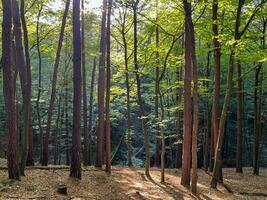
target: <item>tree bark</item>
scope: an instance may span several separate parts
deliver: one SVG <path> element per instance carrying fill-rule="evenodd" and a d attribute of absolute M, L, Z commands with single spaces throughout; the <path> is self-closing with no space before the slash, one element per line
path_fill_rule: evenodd
<path fill-rule="evenodd" d="M 31 124 L 30 123 L 30 97 L 28 77 L 27 68 L 26 64 L 24 51 L 22 39 L 21 23 L 20 22 L 19 8 L 18 1 L 16 0 L 12 0 L 13 12 L 12 11 L 13 17 L 14 30 L 15 40 L 15 44 L 16 60 L 17 68 L 19 72 L 22 94 L 23 101 L 24 123 L 24 129 L 22 134 L 23 140 L 23 152 L 21 158 L 20 165 L 20 169 L 21 175 L 25 175 L 24 171 L 26 164 L 28 152 L 29 144 L 29 133 Z"/>
<path fill-rule="evenodd" d="M 93 101 L 95 80 L 96 66 L 96 56 L 94 59 L 92 73 L 90 89 L 90 93 L 89 106 L 89 118 L 88 133 L 89 131 L 88 140 L 88 154 L 85 156 L 88 156 L 88 164 L 90 167 L 91 163 L 91 143 L 92 127 L 92 121 L 93 105 Z"/>
<path fill-rule="evenodd" d="M 185 68 L 184 89 L 184 104 L 183 117 L 184 115 L 183 124 L 183 158 L 182 167 L 181 184 L 186 187 L 190 187 L 190 172 L 191 150 L 191 133 L 192 129 L 191 124 L 192 121 L 191 116 L 192 109 L 191 100 L 191 63 L 190 44 L 191 46 L 190 39 L 190 28 L 188 22 L 190 18 L 191 14 L 191 8 L 190 3 L 187 2 L 187 0 L 183 0 L 184 6 L 184 10 L 185 20 L 184 24 L 185 28 Z"/>
<path fill-rule="evenodd" d="M 106 41 L 107 49 L 106 48 L 107 53 L 106 62 L 107 62 L 106 73 L 106 103 L 105 107 L 106 113 L 105 129 L 106 133 L 106 166 L 105 171 L 110 174 L 111 172 L 111 145 L 110 136 L 111 132 L 110 127 L 110 98 L 111 78 L 111 70 L 110 51 L 110 36 L 111 16 L 112 0 L 109 0 L 108 3 L 107 23 Z"/>
<path fill-rule="evenodd" d="M 237 173 L 241 173 L 243 172 L 242 167 L 242 153 L 243 135 L 243 85 L 241 69 L 241 65 L 239 60 L 237 60 L 237 79 L 238 77 L 237 84 L 237 125 L 237 146 L 236 165 L 236 171 Z"/>
<path fill-rule="evenodd" d="M 36 44 L 38 55 L 38 91 L 36 103 L 36 107 L 38 123 L 40 136 L 41 141 L 43 141 L 43 134 L 42 121 L 40 111 L 40 101 L 42 89 L 42 60 L 40 48 L 40 38 L 39 34 L 40 30 L 39 23 L 40 25 L 40 18 L 43 7 L 43 4 L 41 4 L 41 6 L 39 9 L 37 17 L 36 30 Z M 40 162 L 41 164 L 43 161 L 43 143 L 41 143 Z"/>
<path fill-rule="evenodd" d="M 84 11 L 84 0 L 82 0 L 81 4 L 82 14 L 82 22 L 81 27 L 82 25 L 81 33 L 82 51 L 82 68 L 83 94 L 83 130 L 84 140 L 83 142 L 84 146 L 83 153 L 83 157 L 84 165 L 87 166 L 89 165 L 88 157 L 89 147 L 88 135 L 87 112 L 87 83 L 86 79 L 87 77 L 86 73 L 85 50 L 85 41 L 84 36 L 85 32 Z"/>
<path fill-rule="evenodd" d="M 97 142 L 96 159 L 95 166 L 101 168 L 103 164 L 103 160 L 104 154 L 103 150 L 104 136 L 104 106 L 105 86 L 105 64 L 106 44 L 106 16 L 107 4 L 107 0 L 103 0 L 102 16 L 101 27 L 100 50 L 99 63 L 98 84 L 98 123 Z"/>
<path fill-rule="evenodd" d="M 160 84 L 159 75 L 160 77 L 159 71 L 159 67 L 160 63 L 159 58 L 159 52 L 160 51 L 156 50 L 156 61 L 155 80 L 155 98 L 154 103 L 155 103 L 154 107 L 155 111 L 155 127 L 156 131 L 155 144 L 155 153 L 154 157 L 155 163 L 153 164 L 157 167 L 161 166 L 160 165 L 160 147 L 161 143 L 160 134 L 160 127 L 159 122 L 160 124 L 159 115 L 159 98 L 160 88 Z M 155 34 L 156 36 L 156 49 L 158 49 L 159 43 L 159 28 L 157 24 L 156 26 Z M 158 12 L 156 11 L 156 24 L 157 22 L 158 16 Z M 158 2 L 157 0 L 156 3 L 156 10 L 157 10 Z"/>
<path fill-rule="evenodd" d="M 70 2 L 70 0 L 67 0 L 66 3 L 64 13 L 63 15 L 61 29 L 59 37 L 58 44 L 54 66 L 53 76 L 52 81 L 52 86 L 50 100 L 48 112 L 46 127 L 46 131 L 45 136 L 43 142 L 43 155 L 42 164 L 43 166 L 47 166 L 48 162 L 48 147 L 50 131 L 51 127 L 52 115 L 54 108 L 54 104 L 56 93 L 56 87 L 58 72 L 59 65 L 60 61 L 60 57 L 64 35 L 65 27 L 68 13 Z"/>
<path fill-rule="evenodd" d="M 214 55 L 214 91 L 213 100 L 212 117 L 211 130 L 212 128 L 211 135 L 211 139 L 210 158 L 210 162 L 209 167 L 211 172 L 213 170 L 214 160 L 214 154 L 217 142 L 219 128 L 220 112 L 219 106 L 220 88 L 220 67 L 221 51 L 220 42 L 218 36 L 219 36 L 218 27 L 218 0 L 213 0 L 212 11 L 212 21 L 213 41 L 213 45 L 214 51 L 213 49 Z"/>
<path fill-rule="evenodd" d="M 75 0 L 77 1 L 73 1 L 73 86 L 74 90 L 73 95 L 73 122 L 72 145 L 72 155 L 70 171 L 70 176 L 73 177 L 81 179 L 81 163 L 80 159 L 81 143 L 80 135 L 81 117 L 81 99 L 82 91 L 81 84 L 82 86 L 81 65 L 81 42 L 80 19 L 80 0 Z"/>
<path fill-rule="evenodd" d="M 2 58 L 3 80 L 3 90 L 5 103 L 6 115 L 5 121 L 6 125 L 7 141 L 7 150 L 8 172 L 8 177 L 11 179 L 15 179 L 20 180 L 20 175 L 18 161 L 18 150 L 17 146 L 18 142 L 17 138 L 18 132 L 17 128 L 16 113 L 15 92 L 14 77 L 13 73 L 12 58 L 12 40 L 11 38 L 12 34 L 11 29 L 12 31 L 12 7 L 11 0 L 3 0 L 2 3 L 3 12 L 2 25 Z"/>
<path fill-rule="evenodd" d="M 24 49 L 26 61 L 27 71 L 28 86 L 29 94 L 29 98 L 31 98 L 31 84 L 32 80 L 31 75 L 31 66 L 28 39 L 28 33 L 27 26 L 25 18 L 25 5 L 24 0 L 21 0 L 20 13 L 21 20 L 23 32 L 24 42 Z M 33 154 L 33 148 L 32 129 L 32 125 L 31 127 L 32 119 L 32 113 L 31 102 L 30 102 L 29 121 L 30 122 L 29 129 L 29 143 L 27 159 L 26 165 L 28 166 L 32 166 L 34 165 Z"/>

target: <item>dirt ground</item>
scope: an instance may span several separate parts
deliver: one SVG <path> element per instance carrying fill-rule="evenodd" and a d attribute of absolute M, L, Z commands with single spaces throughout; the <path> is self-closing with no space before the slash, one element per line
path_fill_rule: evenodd
<path fill-rule="evenodd" d="M 69 177 L 69 170 L 65 168 L 56 170 L 52 169 L 41 169 L 31 168 L 26 170 L 26 176 L 19 181 L 10 182 L 7 178 L 7 171 L 2 169 L 0 172 L 0 199 L 51 199 L 62 200 L 69 199 L 108 200 L 154 200 L 200 199 L 213 199 L 217 200 L 224 199 L 267 199 L 267 169 L 261 169 L 261 176 L 256 176 L 252 175 L 252 169 L 248 168 L 244 168 L 244 175 L 236 174 L 234 169 L 224 169 L 224 179 L 225 183 L 234 193 L 229 193 L 224 187 L 220 185 L 217 190 L 211 189 L 209 186 L 211 176 L 202 170 L 198 171 L 198 196 L 193 196 L 187 189 L 180 185 L 180 179 L 181 171 L 174 169 L 166 169 L 166 183 L 160 183 L 160 170 L 153 168 L 151 170 L 151 178 L 145 177 L 143 169 L 134 169 L 122 167 L 113 167 L 111 176 L 107 175 L 104 171 L 90 167 L 85 167 L 82 173 L 82 180 L 77 180 Z M 64 184 L 67 186 L 68 194 L 63 196 L 56 191 L 60 184 Z"/>

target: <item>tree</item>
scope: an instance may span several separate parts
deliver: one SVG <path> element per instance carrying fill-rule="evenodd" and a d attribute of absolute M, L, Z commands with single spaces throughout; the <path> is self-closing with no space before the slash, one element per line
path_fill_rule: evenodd
<path fill-rule="evenodd" d="M 81 115 L 81 93 L 82 95 L 81 88 L 82 83 L 81 70 L 81 42 L 80 19 L 80 0 L 75 0 L 77 1 L 73 1 L 73 57 L 73 86 L 74 90 L 73 97 L 73 122 L 72 145 L 72 154 L 70 172 L 70 176 L 73 177 L 81 179 L 81 171 L 80 152 L 81 144 L 80 137 Z"/>
<path fill-rule="evenodd" d="M 12 12 L 13 16 L 14 31 L 15 39 L 15 46 L 16 62 L 19 73 L 20 80 L 23 99 L 24 124 L 23 139 L 23 151 L 20 164 L 20 170 L 22 175 L 26 175 L 24 173 L 24 169 L 26 165 L 27 158 L 29 146 L 29 133 L 31 125 L 30 118 L 30 87 L 28 86 L 29 82 L 28 79 L 28 75 L 23 45 L 22 38 L 21 24 L 20 20 L 19 9 L 18 1 L 17 0 L 13 0 L 12 3 L 13 8 Z"/>
<path fill-rule="evenodd" d="M 191 46 L 190 39 L 190 29 L 188 20 L 190 20 L 191 16 L 191 10 L 190 3 L 187 2 L 187 0 L 183 0 L 185 17 L 184 22 L 185 35 L 184 39 L 185 43 L 185 68 L 184 89 L 184 108 L 183 131 L 183 156 L 182 169 L 181 184 L 184 186 L 189 187 L 190 185 L 190 171 L 191 149 L 191 133 L 192 129 L 191 124 L 192 119 L 191 118 L 191 113 L 192 109 L 191 102 L 191 63 L 190 44 Z"/>
<path fill-rule="evenodd" d="M 54 66 L 53 76 L 52 83 L 52 87 L 50 101 L 48 112 L 47 120 L 45 138 L 44 136 L 43 142 L 42 165 L 45 166 L 48 164 L 48 147 L 50 131 L 51 127 L 52 115 L 54 108 L 54 104 L 56 93 L 56 88 L 58 72 L 59 65 L 60 59 L 61 50 L 64 37 L 64 34 L 67 17 L 70 3 L 70 0 L 67 0 L 66 2 L 64 14 L 63 15 L 61 29 L 59 37 L 58 44 Z"/>
<path fill-rule="evenodd" d="M 217 0 L 213 0 L 212 9 L 212 21 L 213 41 L 213 45 L 214 51 L 213 49 L 214 57 L 214 90 L 213 101 L 212 114 L 211 133 L 211 137 L 210 158 L 210 162 L 209 166 L 211 171 L 213 170 L 214 158 L 214 154 L 218 136 L 219 124 L 219 107 L 220 87 L 220 63 L 221 53 L 220 44 L 218 36 L 219 36 L 218 27 L 218 2 Z"/>
<path fill-rule="evenodd" d="M 97 142 L 96 159 L 95 166 L 98 167 L 102 167 L 103 161 L 103 156 L 104 128 L 104 104 L 105 84 L 105 65 L 106 45 L 106 18 L 107 0 L 103 0 L 102 16 L 101 25 L 100 47 L 99 65 L 98 82 L 98 123 Z"/>
<path fill-rule="evenodd" d="M 22 23 L 24 47 L 25 57 L 26 59 L 27 73 L 29 96 L 31 99 L 31 84 L 32 80 L 31 71 L 31 66 L 29 49 L 28 34 L 27 26 L 25 18 L 25 5 L 24 0 L 21 0 L 20 13 L 21 23 Z M 30 126 L 29 129 L 29 137 L 28 135 L 29 141 L 29 145 L 28 150 L 27 161 L 26 165 L 28 166 L 32 166 L 34 165 L 33 154 L 33 147 L 32 130 L 32 126 Z M 31 104 L 30 102 L 29 120 L 30 124 L 32 121 L 32 111 Z"/>
<path fill-rule="evenodd" d="M 89 151 L 89 144 L 87 120 L 87 94 L 86 75 L 86 71 L 85 48 L 85 41 L 84 36 L 85 32 L 84 11 L 85 13 L 84 6 L 84 0 L 82 0 L 81 4 L 82 14 L 82 22 L 81 27 L 82 25 L 81 32 L 82 51 L 82 68 L 83 94 L 83 123 L 84 145 L 83 158 L 84 156 L 84 164 L 85 166 L 89 165 L 89 159 L 88 161 L 89 155 L 88 157 Z"/>
<path fill-rule="evenodd" d="M 11 0 L 2 0 L 3 11 L 2 32 L 2 58 L 3 80 L 3 87 L 5 103 L 6 117 L 6 122 L 7 144 L 7 149 L 8 171 L 8 177 L 11 179 L 15 179 L 20 180 L 20 175 L 18 161 L 17 137 L 17 125 L 16 117 L 15 90 L 13 70 L 12 61 L 12 41 L 11 36 L 12 36 L 11 32 L 12 28 L 12 7 Z"/>
<path fill-rule="evenodd" d="M 110 127 L 110 98 L 111 78 L 111 70 L 110 51 L 110 34 L 111 16 L 112 0 L 109 0 L 108 3 L 107 23 L 106 39 L 107 53 L 107 58 L 106 64 L 107 62 L 106 73 L 106 108 L 105 106 L 106 112 L 105 130 L 106 132 L 106 166 L 105 171 L 110 174 L 111 172 L 111 157 L 110 159 L 111 153 L 111 145 L 110 136 L 111 132 Z"/>

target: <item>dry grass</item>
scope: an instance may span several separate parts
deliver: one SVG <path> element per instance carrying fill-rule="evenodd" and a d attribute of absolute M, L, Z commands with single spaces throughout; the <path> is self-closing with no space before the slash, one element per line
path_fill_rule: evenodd
<path fill-rule="evenodd" d="M 166 183 L 160 183 L 160 170 L 153 168 L 151 170 L 151 178 L 147 178 L 144 174 L 143 169 L 133 169 L 122 167 L 113 167 L 111 176 L 107 175 L 104 171 L 96 169 L 93 167 L 87 167 L 83 169 L 82 180 L 78 180 L 70 178 L 68 169 L 58 169 L 54 170 L 51 168 L 48 170 L 32 168 L 26 170 L 26 176 L 19 181 L 11 182 L 7 181 L 7 170 L 0 170 L 0 199 L 56 199 L 60 200 L 69 199 L 108 200 L 122 200 L 149 199 L 153 200 L 160 199 L 165 200 L 188 199 L 260 199 L 266 199 L 263 194 L 267 194 L 267 170 L 261 170 L 261 176 L 256 176 L 252 175 L 252 169 L 244 169 L 244 174 L 240 175 L 235 173 L 234 169 L 224 169 L 224 173 L 225 183 L 234 191 L 230 194 L 223 186 L 219 186 L 217 191 L 209 187 L 210 175 L 199 169 L 198 196 L 192 195 L 188 189 L 180 186 L 180 170 L 170 169 L 166 170 Z M 57 186 L 64 183 L 68 189 L 68 195 L 64 196 L 57 193 Z M 247 195 L 241 195 L 245 193 Z"/>

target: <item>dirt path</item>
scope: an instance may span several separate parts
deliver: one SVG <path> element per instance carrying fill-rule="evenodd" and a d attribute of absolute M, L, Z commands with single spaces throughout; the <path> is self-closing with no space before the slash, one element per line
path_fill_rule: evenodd
<path fill-rule="evenodd" d="M 113 168 L 111 177 L 107 175 L 104 171 L 95 169 L 94 167 L 89 167 L 83 169 L 82 180 L 78 180 L 70 178 L 68 169 L 47 170 L 41 169 L 26 169 L 26 177 L 22 177 L 22 181 L 10 182 L 7 179 L 7 174 L 6 170 L 0 170 L 0 199 L 53 199 L 60 200 L 69 199 L 108 200 L 134 200 L 138 199 L 142 200 L 147 199 L 155 200 L 200 199 L 266 199 L 265 194 L 267 195 L 267 169 L 263 171 L 259 177 L 251 175 L 252 169 L 245 169 L 243 175 L 236 174 L 233 169 L 225 169 L 224 172 L 225 183 L 233 190 L 233 194 L 230 193 L 223 187 L 219 185 L 218 190 L 214 190 L 209 187 L 210 175 L 206 174 L 203 170 L 199 170 L 198 196 L 194 196 L 185 188 L 180 185 L 180 170 L 167 170 L 166 183 L 160 184 L 160 173 L 158 169 L 151 169 L 151 178 L 144 177 L 143 169 L 134 169 L 117 167 Z M 61 195 L 57 193 L 57 189 L 60 184 L 66 184 L 68 191 L 68 195 Z"/>

